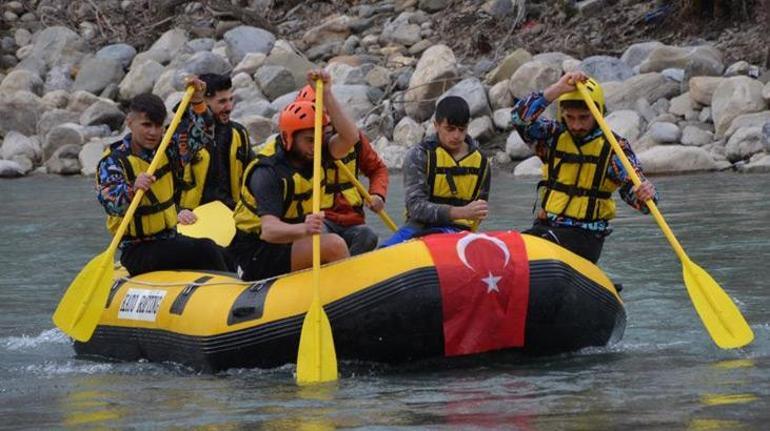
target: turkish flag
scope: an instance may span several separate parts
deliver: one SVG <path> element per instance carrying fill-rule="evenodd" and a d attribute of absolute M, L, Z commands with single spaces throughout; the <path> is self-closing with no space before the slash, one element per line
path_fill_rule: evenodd
<path fill-rule="evenodd" d="M 422 239 L 427 246 L 433 259 L 439 278 L 442 297 L 443 323 L 446 356 L 455 356 L 523 346 L 529 294 L 529 263 L 524 242 L 519 233 L 514 231 L 501 232 L 442 234 L 426 236 Z"/>

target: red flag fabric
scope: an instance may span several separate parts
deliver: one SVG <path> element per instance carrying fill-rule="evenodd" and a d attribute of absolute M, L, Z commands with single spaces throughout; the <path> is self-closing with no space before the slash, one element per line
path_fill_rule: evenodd
<path fill-rule="evenodd" d="M 524 242 L 519 233 L 514 231 L 501 232 L 442 234 L 426 236 L 423 240 L 427 246 L 433 259 L 439 278 L 442 298 L 444 339 L 445 338 L 445 356 L 465 355 L 513 347 L 523 347 L 529 294 L 529 263 Z"/>

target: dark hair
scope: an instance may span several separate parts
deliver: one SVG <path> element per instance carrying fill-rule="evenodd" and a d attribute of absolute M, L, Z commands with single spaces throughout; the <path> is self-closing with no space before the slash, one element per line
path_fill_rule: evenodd
<path fill-rule="evenodd" d="M 225 75 L 210 73 L 199 75 L 199 78 L 206 83 L 206 91 L 205 96 L 210 97 L 214 96 L 218 91 L 228 90 L 232 88 L 232 83 L 231 78 L 227 75 Z"/>
<path fill-rule="evenodd" d="M 566 100 L 561 102 L 560 103 L 560 107 L 563 109 L 578 109 L 587 110 L 589 109 L 584 100 Z"/>
<path fill-rule="evenodd" d="M 149 93 L 136 95 L 131 101 L 129 107 L 129 111 L 135 113 L 144 113 L 150 121 L 158 125 L 163 124 L 167 114 L 165 105 L 162 99 L 156 95 Z"/>
<path fill-rule="evenodd" d="M 440 100 L 436 106 L 435 117 L 435 122 L 440 123 L 446 119 L 448 124 L 455 126 L 466 127 L 470 120 L 470 113 L 468 103 L 462 98 L 458 96 L 449 96 Z"/>

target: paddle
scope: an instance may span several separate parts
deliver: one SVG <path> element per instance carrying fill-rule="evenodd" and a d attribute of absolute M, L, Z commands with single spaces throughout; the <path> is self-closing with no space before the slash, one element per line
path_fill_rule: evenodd
<path fill-rule="evenodd" d="M 659 211 L 653 200 L 649 199 L 645 202 L 682 264 L 684 282 L 692 302 L 704 325 L 714 341 L 719 347 L 725 349 L 741 347 L 750 343 L 755 336 L 740 311 L 730 298 L 706 271 L 690 260 Z M 584 84 L 578 82 L 577 87 L 587 105 L 613 149 L 618 156 L 633 183 L 637 186 L 642 183 L 634 169 L 592 100 Z"/>
<path fill-rule="evenodd" d="M 357 190 L 364 198 L 367 202 L 371 203 L 372 197 L 358 179 L 353 174 L 344 163 L 339 160 L 335 160 L 335 164 L 354 185 Z M 393 221 L 384 208 L 379 212 L 377 213 L 380 217 L 385 225 L 394 232 L 398 229 L 397 225 Z"/>
<path fill-rule="evenodd" d="M 196 238 L 207 238 L 211 239 L 219 245 L 223 247 L 227 247 L 235 234 L 236 230 L 232 211 L 224 204 L 220 201 L 213 201 L 197 207 L 192 212 L 198 217 L 195 223 L 186 225 L 178 224 L 177 226 L 178 232 L 186 236 Z"/>
<path fill-rule="evenodd" d="M 114 276 L 114 258 L 116 250 L 144 194 L 144 190 L 138 190 L 132 200 L 110 244 L 106 250 L 94 258 L 83 268 L 70 285 L 60 301 L 53 315 L 53 323 L 68 335 L 79 341 L 88 341 L 92 336 L 107 300 Z M 160 155 L 164 153 L 185 111 L 194 91 L 194 86 L 189 86 L 186 91 L 174 116 L 163 138 L 147 171 L 151 175 L 155 172 L 161 160 Z"/>
<path fill-rule="evenodd" d="M 320 234 L 314 234 L 312 240 L 313 299 L 303 323 L 297 359 L 297 369 L 296 380 L 298 384 L 310 384 L 337 380 L 337 364 L 336 355 L 330 323 L 328 318 L 321 305 L 320 296 Z M 313 172 L 313 193 L 312 197 L 313 213 L 320 213 L 321 187 L 322 120 L 323 110 L 323 81 L 319 78 L 316 82 L 314 151 Z"/>

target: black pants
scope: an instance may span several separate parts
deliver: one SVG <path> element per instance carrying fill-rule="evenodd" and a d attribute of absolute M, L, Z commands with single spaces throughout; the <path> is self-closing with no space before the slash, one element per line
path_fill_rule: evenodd
<path fill-rule="evenodd" d="M 378 237 L 371 228 L 364 224 L 348 226 L 343 226 L 329 220 L 324 220 L 324 223 L 326 232 L 338 234 L 343 238 L 347 245 L 351 256 L 358 255 L 373 250 L 377 247 Z"/>
<path fill-rule="evenodd" d="M 536 220 L 532 227 L 522 233 L 541 237 L 557 244 L 594 263 L 598 263 L 602 249 L 605 235 L 594 233 L 582 228 L 574 227 L 562 227 L 550 226 L 544 222 Z"/>
<path fill-rule="evenodd" d="M 251 234 L 238 230 L 227 251 L 233 257 L 240 279 L 247 281 L 259 280 L 285 274 L 291 272 L 291 258 L 292 244 L 275 244 L 262 241 L 257 234 Z"/>
<path fill-rule="evenodd" d="M 158 270 L 205 270 L 228 271 L 228 266 L 220 247 L 210 239 L 197 239 L 179 235 L 173 238 L 141 242 L 127 246 L 123 251 L 120 260 L 131 276 Z"/>

